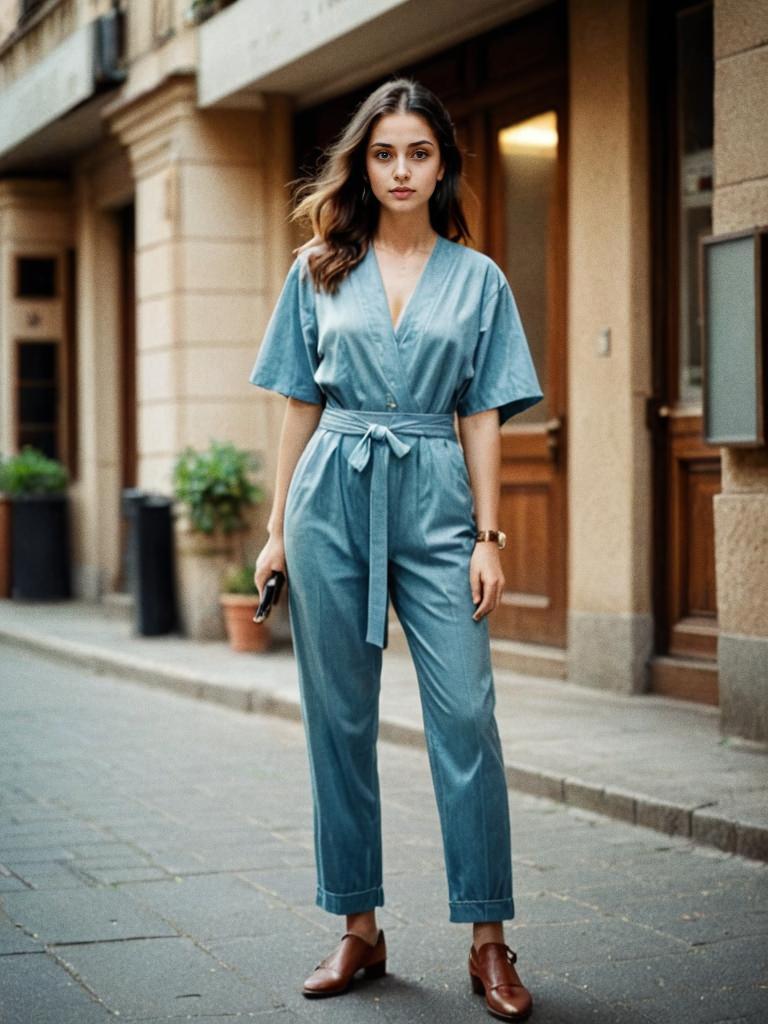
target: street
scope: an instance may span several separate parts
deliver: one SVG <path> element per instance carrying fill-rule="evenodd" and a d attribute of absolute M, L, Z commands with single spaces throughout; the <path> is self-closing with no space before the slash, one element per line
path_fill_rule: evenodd
<path fill-rule="evenodd" d="M 1 1024 L 85 1024 L 116 1019 L 154 1024 L 162 1020 L 290 1022 L 296 1020 L 423 1022 L 489 1020 L 483 997 L 472 994 L 466 965 L 472 926 L 449 923 L 441 840 L 426 751 L 380 740 L 385 905 L 376 911 L 389 945 L 386 977 L 358 982 L 343 996 L 309 1002 L 300 993 L 301 982 L 344 933 L 344 920 L 315 906 L 311 799 L 304 736 L 300 722 L 240 711 L 61 665 L 5 645 L 0 656 L 0 1018 Z M 768 876 L 765 864 L 510 790 L 516 918 L 505 923 L 506 942 L 518 953 L 517 969 L 534 997 L 533 1020 L 543 1024 L 643 1022 L 757 1024 L 768 1019 Z"/>

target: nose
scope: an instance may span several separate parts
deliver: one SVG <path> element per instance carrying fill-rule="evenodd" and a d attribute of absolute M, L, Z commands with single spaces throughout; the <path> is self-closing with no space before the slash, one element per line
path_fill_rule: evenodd
<path fill-rule="evenodd" d="M 405 163 L 405 157 L 399 157 L 397 163 L 395 173 L 395 177 L 400 180 L 408 176 L 408 172 Z"/>

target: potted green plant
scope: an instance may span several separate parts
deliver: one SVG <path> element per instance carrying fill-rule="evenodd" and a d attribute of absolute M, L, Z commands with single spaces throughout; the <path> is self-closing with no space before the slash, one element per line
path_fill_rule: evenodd
<path fill-rule="evenodd" d="M 235 651 L 264 651 L 270 649 L 272 637 L 268 622 L 254 623 L 253 618 L 260 599 L 259 592 L 254 581 L 254 567 L 244 563 L 242 566 L 230 568 L 224 576 L 220 598 L 230 645 Z"/>
<path fill-rule="evenodd" d="M 225 629 L 219 599 L 221 580 L 228 566 L 245 562 L 244 543 L 250 528 L 249 513 L 264 497 L 264 490 L 250 476 L 261 467 L 261 459 L 254 453 L 239 449 L 233 443 L 211 440 L 208 450 L 200 452 L 188 445 L 178 456 L 172 470 L 173 494 L 182 507 L 182 514 L 175 518 L 176 546 L 179 581 L 179 597 L 180 627 L 186 635 L 199 639 L 224 639 Z"/>
<path fill-rule="evenodd" d="M 12 597 L 35 600 L 67 598 L 71 596 L 71 566 L 69 516 L 68 471 L 59 460 L 50 458 L 31 445 L 24 445 L 20 453 L 7 457 L 0 462 L 0 489 L 11 501 L 10 530 Z"/>

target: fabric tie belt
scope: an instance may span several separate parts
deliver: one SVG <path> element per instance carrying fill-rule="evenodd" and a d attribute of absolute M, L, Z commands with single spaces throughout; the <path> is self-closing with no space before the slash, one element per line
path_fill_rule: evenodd
<path fill-rule="evenodd" d="M 362 434 L 361 439 L 348 455 L 348 461 L 355 470 L 362 472 L 373 456 L 370 492 L 369 519 L 369 576 L 366 642 L 383 648 L 387 646 L 388 558 L 388 470 L 390 451 L 400 459 L 409 452 L 414 442 L 406 443 L 399 435 L 439 437 L 456 439 L 452 413 L 397 413 L 364 410 L 358 411 L 326 406 L 319 421 L 319 427 L 347 434 Z"/>

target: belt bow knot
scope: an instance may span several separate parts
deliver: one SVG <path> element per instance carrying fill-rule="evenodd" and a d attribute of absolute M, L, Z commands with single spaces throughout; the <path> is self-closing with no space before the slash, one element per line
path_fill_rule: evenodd
<path fill-rule="evenodd" d="M 397 457 L 401 458 L 409 452 L 413 443 L 407 444 L 399 438 L 386 426 L 380 423 L 371 423 L 358 443 L 347 458 L 349 462 L 357 471 L 362 471 L 368 463 L 371 453 L 371 438 L 378 441 L 386 440 L 390 449 Z"/>

